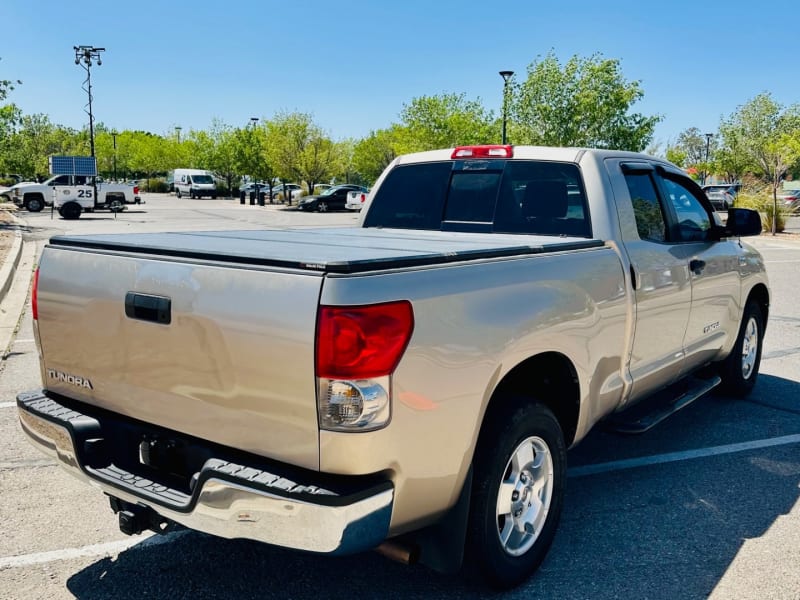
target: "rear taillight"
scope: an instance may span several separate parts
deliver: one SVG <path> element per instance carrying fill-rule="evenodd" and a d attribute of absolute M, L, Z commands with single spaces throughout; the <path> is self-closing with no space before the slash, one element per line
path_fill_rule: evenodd
<path fill-rule="evenodd" d="M 364 203 L 366 198 L 366 194 L 362 193 L 361 196 L 361 203 Z"/>
<path fill-rule="evenodd" d="M 362 431 L 380 428 L 388 423 L 391 413 L 391 377 L 404 353 L 414 328 L 413 308 L 408 301 L 400 301 L 374 305 L 342 307 L 325 305 L 319 310 L 316 350 L 316 367 L 318 382 L 318 411 L 320 428 L 343 431 Z"/>
<path fill-rule="evenodd" d="M 38 320 L 38 294 L 39 272 L 39 268 L 37 268 L 34 275 L 32 293 L 31 301 L 32 307 L 32 314 L 34 320 Z"/>
<path fill-rule="evenodd" d="M 139 193 L 139 188 L 138 186 L 134 186 L 133 191 L 134 195 L 140 194 Z"/>
<path fill-rule="evenodd" d="M 359 379 L 390 375 L 396 367 L 407 345 L 413 330 L 413 309 L 407 300 L 375 305 L 350 307 L 322 306 L 319 313 L 316 365 L 317 377 L 335 379 Z"/>
<path fill-rule="evenodd" d="M 451 156 L 452 159 L 463 158 L 513 158 L 513 147 L 510 145 L 478 145 L 476 146 L 463 146 L 455 148 Z"/>

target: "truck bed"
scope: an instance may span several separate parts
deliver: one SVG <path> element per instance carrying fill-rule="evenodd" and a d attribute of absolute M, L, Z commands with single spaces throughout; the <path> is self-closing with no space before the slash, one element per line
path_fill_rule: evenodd
<path fill-rule="evenodd" d="M 443 237 L 440 232 L 404 230 L 349 228 L 333 229 L 318 229 L 181 232 L 141 234 L 70 236 L 58 236 L 51 239 L 51 245 L 234 263 L 299 269 L 330 273 L 350 273 L 507 256 L 524 255 L 599 247 L 603 245 L 602 241 L 579 238 L 463 233 L 452 232 Z"/>
<path fill-rule="evenodd" d="M 538 254 L 602 246 L 598 240 L 483 234 L 342 228 L 326 229 L 168 233 L 55 237 L 43 252 L 38 291 L 38 328 L 43 357 L 43 381 L 48 391 L 130 418 L 313 470 L 319 467 L 314 345 L 318 307 L 328 274 L 347 279 L 349 273 L 383 273 L 393 269 L 496 257 Z"/>

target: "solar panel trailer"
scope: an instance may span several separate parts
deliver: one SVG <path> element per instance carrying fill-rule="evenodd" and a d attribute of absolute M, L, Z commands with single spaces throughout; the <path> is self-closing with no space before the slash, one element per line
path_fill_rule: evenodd
<path fill-rule="evenodd" d="M 72 175 L 97 176 L 96 161 L 96 157 L 74 156 L 49 156 L 49 166 L 50 174 L 55 175 Z"/>

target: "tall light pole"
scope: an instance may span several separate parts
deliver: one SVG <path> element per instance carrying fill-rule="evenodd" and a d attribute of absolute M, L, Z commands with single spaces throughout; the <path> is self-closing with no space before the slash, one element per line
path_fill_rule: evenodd
<path fill-rule="evenodd" d="M 87 75 L 84 88 L 88 95 L 88 108 L 90 135 L 90 142 L 91 156 L 95 158 L 94 132 L 93 125 L 92 103 L 91 68 L 94 59 L 98 67 L 103 64 L 99 53 L 106 51 L 104 48 L 89 46 L 74 46 L 75 56 L 75 64 L 80 65 L 85 69 Z"/>
<path fill-rule="evenodd" d="M 703 173 L 702 183 L 704 186 L 706 182 L 706 178 L 708 174 L 708 166 L 710 146 L 710 142 L 714 135 L 713 133 L 705 133 L 704 135 L 706 138 L 705 162 L 706 164 Z"/>
<path fill-rule="evenodd" d="M 180 126 L 176 126 L 175 129 L 177 137 L 177 141 L 179 145 L 181 141 L 181 133 L 182 127 Z"/>
<path fill-rule="evenodd" d="M 253 176 L 255 197 L 255 201 L 260 201 L 259 192 L 259 186 L 257 180 L 255 172 L 251 175 Z M 254 135 L 255 129 L 260 118 L 255 117 L 251 117 L 250 119 L 252 126 L 252 131 Z M 252 167 L 255 171 L 256 166 L 257 156 L 254 150 L 255 159 Z M 253 146 L 255 146 L 255 135 L 252 139 Z M 251 200 L 251 204 L 254 204 L 253 200 Z"/>
<path fill-rule="evenodd" d="M 507 114 L 508 92 L 508 86 L 510 78 L 514 75 L 515 72 L 508 70 L 498 72 L 504 81 L 503 88 L 503 106 L 502 129 L 502 144 L 507 144 Z"/>
<path fill-rule="evenodd" d="M 114 149 L 113 158 L 113 176 L 115 183 L 117 180 L 117 146 L 116 139 L 118 134 L 115 130 L 111 133 L 113 141 L 113 151 Z"/>

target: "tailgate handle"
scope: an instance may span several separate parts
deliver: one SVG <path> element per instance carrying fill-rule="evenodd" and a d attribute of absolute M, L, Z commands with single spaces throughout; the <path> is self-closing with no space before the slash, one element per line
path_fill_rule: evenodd
<path fill-rule="evenodd" d="M 171 321 L 171 299 L 166 297 L 128 292 L 125 299 L 125 313 L 129 318 L 163 324 L 169 324 Z"/>

